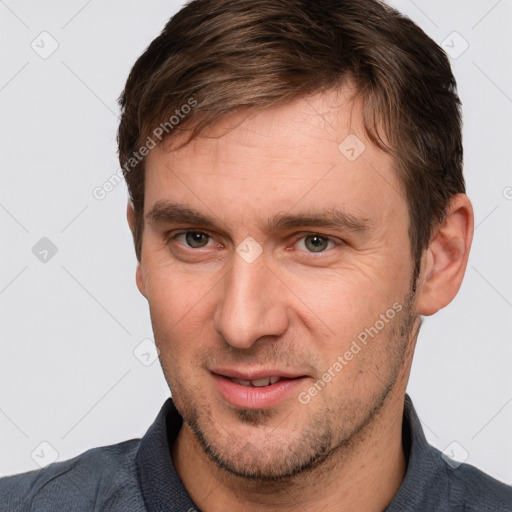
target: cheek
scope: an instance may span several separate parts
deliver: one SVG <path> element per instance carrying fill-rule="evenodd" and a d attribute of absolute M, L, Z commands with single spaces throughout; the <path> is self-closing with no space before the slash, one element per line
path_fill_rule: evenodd
<path fill-rule="evenodd" d="M 147 297 L 150 307 L 151 320 L 156 343 L 159 349 L 164 370 L 172 371 L 171 377 L 180 374 L 180 368 L 198 366 L 200 359 L 199 355 L 215 340 L 213 321 L 214 305 L 213 296 L 222 284 L 222 278 L 218 275 L 183 269 L 178 265 L 166 262 L 148 259 L 146 285 Z M 183 380 L 188 377 L 182 375 Z"/>
<path fill-rule="evenodd" d="M 290 288 L 301 301 L 296 304 L 305 312 L 309 311 L 314 313 L 313 321 L 318 325 L 323 325 L 328 337 L 337 340 L 345 340 L 349 337 L 357 335 L 360 330 L 375 322 L 392 304 L 402 296 L 400 281 L 386 282 L 388 274 L 384 271 L 380 272 L 378 266 L 347 265 L 342 268 L 332 270 L 324 269 L 320 272 L 308 272 L 308 276 L 304 274 L 286 277 Z"/>
<path fill-rule="evenodd" d="M 158 348 L 161 365 L 167 381 L 174 395 L 181 395 L 184 389 L 199 391 L 197 379 L 202 372 L 199 366 L 200 356 L 208 339 L 212 339 L 211 332 L 208 336 L 206 321 L 208 316 L 204 309 L 204 300 L 189 292 L 181 280 L 168 277 L 157 279 L 152 287 L 153 293 L 149 296 L 151 320 L 153 328 L 155 341 Z"/>
<path fill-rule="evenodd" d="M 197 330 L 203 328 L 207 314 L 204 310 L 207 302 L 208 288 L 188 279 L 181 279 L 177 276 L 165 276 L 159 275 L 149 286 L 148 300 L 150 304 L 152 323 L 159 335 L 163 337 L 162 342 L 169 338 L 180 340 L 184 334 L 191 338 Z"/>
<path fill-rule="evenodd" d="M 398 350 L 400 331 L 399 327 L 403 316 L 403 294 L 408 284 L 397 279 L 394 273 L 379 272 L 374 266 L 363 267 L 348 266 L 335 272 L 328 273 L 324 268 L 318 279 L 296 276 L 290 286 L 301 300 L 302 322 L 314 337 L 307 348 L 316 352 L 323 363 L 320 371 L 327 371 L 337 362 L 343 366 L 334 386 L 362 386 L 361 389 L 375 385 L 371 372 L 378 372 L 388 367 Z"/>
<path fill-rule="evenodd" d="M 173 325 L 181 319 L 186 317 L 205 297 L 216 283 L 209 274 L 190 267 L 186 268 L 179 262 L 173 261 L 169 254 L 169 249 L 161 242 L 149 237 L 145 240 L 146 250 L 143 261 L 144 265 L 145 286 L 146 296 L 156 320 L 160 324 Z"/>

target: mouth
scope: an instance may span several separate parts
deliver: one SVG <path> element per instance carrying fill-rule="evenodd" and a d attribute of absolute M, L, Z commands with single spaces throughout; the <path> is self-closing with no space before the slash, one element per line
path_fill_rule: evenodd
<path fill-rule="evenodd" d="M 289 380 L 284 377 L 276 376 L 269 376 L 271 377 L 266 377 L 258 379 L 250 380 L 245 380 L 234 378 L 230 378 L 231 381 L 242 386 L 251 387 L 256 387 L 260 388 L 275 384 L 283 380 Z"/>
<path fill-rule="evenodd" d="M 303 375 L 295 375 L 280 371 L 275 369 L 255 372 L 244 372 L 233 370 L 220 369 L 211 372 L 218 393 L 223 401 L 235 408 L 252 409 L 268 409 L 277 406 L 298 393 L 299 388 L 305 385 L 305 380 L 310 377 Z"/>

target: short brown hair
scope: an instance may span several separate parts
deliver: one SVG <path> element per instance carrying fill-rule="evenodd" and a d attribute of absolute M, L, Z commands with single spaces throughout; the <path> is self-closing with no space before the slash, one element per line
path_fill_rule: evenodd
<path fill-rule="evenodd" d="M 144 201 L 144 160 L 139 154 L 140 150 L 157 132 L 159 141 L 186 132 L 186 143 L 225 116 L 241 109 L 263 109 L 311 94 L 337 88 L 352 78 L 363 101 L 364 128 L 371 141 L 394 156 L 398 178 L 409 207 L 411 251 L 417 274 L 422 253 L 429 243 L 433 227 L 442 221 L 448 201 L 454 194 L 466 191 L 463 177 L 460 103 L 449 61 L 443 50 L 409 19 L 378 0 L 193 0 L 174 16 L 133 66 L 120 99 L 122 113 L 118 135 L 119 157 L 135 211 L 134 240 L 137 258 L 141 259 Z"/>

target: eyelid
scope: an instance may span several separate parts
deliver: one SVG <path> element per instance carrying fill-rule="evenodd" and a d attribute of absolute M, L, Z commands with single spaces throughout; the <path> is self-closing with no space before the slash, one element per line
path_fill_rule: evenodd
<path fill-rule="evenodd" d="M 166 237 L 166 244 L 173 240 L 175 240 L 178 236 L 185 235 L 188 233 L 196 233 L 204 235 L 209 237 L 208 243 L 214 241 L 214 237 L 206 231 L 198 229 L 186 229 L 175 232 L 169 233 Z M 183 247 L 190 250 L 196 251 L 210 247 L 207 245 L 203 247 L 196 248 L 187 246 L 187 245 L 179 243 Z M 217 243 L 217 246 L 222 244 Z"/>
<path fill-rule="evenodd" d="M 334 247 L 329 248 L 322 251 L 315 252 L 311 251 L 300 250 L 298 251 L 307 255 L 307 256 L 318 257 L 326 254 L 330 251 L 339 246 L 344 244 L 344 241 L 340 239 L 314 231 L 308 232 L 303 232 L 296 235 L 294 239 L 295 240 L 292 245 L 296 245 L 299 241 L 309 236 L 317 236 L 326 240 L 333 243 Z"/>
<path fill-rule="evenodd" d="M 295 233 L 292 245 L 296 245 L 301 240 L 309 236 L 318 236 L 325 239 L 329 242 L 332 242 L 335 246 L 323 251 L 313 252 L 315 251 L 297 250 L 302 254 L 313 257 L 319 257 L 327 253 L 337 247 L 346 243 L 342 240 L 316 231 L 307 231 L 305 232 Z M 175 240 L 178 236 L 185 235 L 188 233 L 198 233 L 209 237 L 209 241 L 214 241 L 215 237 L 206 230 L 196 229 L 184 229 L 169 233 L 166 237 L 166 243 L 168 243 L 172 240 Z M 207 245 L 202 247 L 194 248 L 180 243 L 178 244 L 187 250 L 198 251 L 202 249 L 206 249 L 211 246 Z M 223 245 L 217 242 L 217 247 Z"/>

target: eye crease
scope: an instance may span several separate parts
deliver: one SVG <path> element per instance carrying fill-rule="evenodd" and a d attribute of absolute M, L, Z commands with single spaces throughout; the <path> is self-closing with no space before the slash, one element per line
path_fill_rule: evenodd
<path fill-rule="evenodd" d="M 315 233 L 303 235 L 295 241 L 294 245 L 300 243 L 298 242 L 303 241 L 302 245 L 306 249 L 299 249 L 307 252 L 318 253 L 325 252 L 329 247 L 329 243 L 332 247 L 336 245 L 334 241 L 329 237 Z M 187 246 L 193 249 L 198 249 L 206 247 L 211 236 L 200 231 L 183 231 L 185 232 L 177 233 L 168 240 L 179 240 L 180 237 L 184 237 Z"/>

